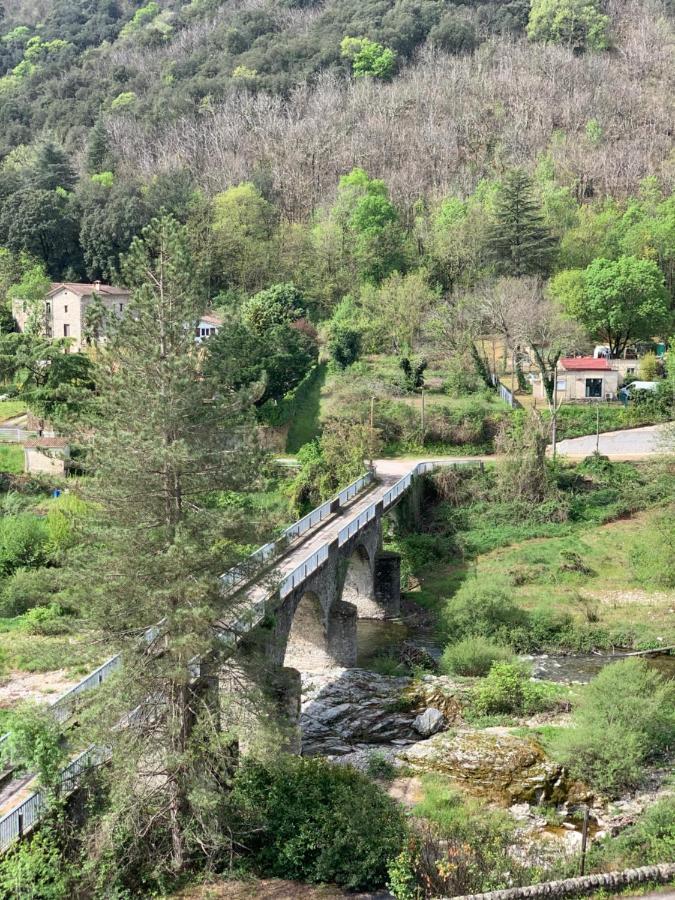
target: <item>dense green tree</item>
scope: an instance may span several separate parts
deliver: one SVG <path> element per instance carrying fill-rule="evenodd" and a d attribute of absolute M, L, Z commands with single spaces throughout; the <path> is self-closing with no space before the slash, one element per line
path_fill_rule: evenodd
<path fill-rule="evenodd" d="M 371 76 L 387 80 L 391 78 L 394 73 L 396 64 L 396 55 L 394 51 L 366 38 L 345 37 L 341 43 L 341 55 L 352 62 L 352 70 L 355 77 Z"/>
<path fill-rule="evenodd" d="M 453 11 L 449 11 L 442 18 L 437 25 L 430 30 L 429 39 L 434 45 L 450 53 L 457 54 L 471 52 L 478 46 L 479 41 L 474 24 Z"/>
<path fill-rule="evenodd" d="M 291 283 L 283 283 L 274 285 L 257 293 L 243 304 L 241 312 L 244 324 L 258 334 L 263 334 L 275 326 L 287 325 L 301 318 L 305 312 L 305 304 L 303 294 Z"/>
<path fill-rule="evenodd" d="M 63 428 L 84 410 L 92 399 L 94 387 L 92 364 L 85 354 L 67 352 L 69 339 L 52 340 L 39 334 L 29 333 L 0 334 L 0 372 L 4 380 L 13 380 L 22 398 L 30 409 L 42 420 L 48 420 Z"/>
<path fill-rule="evenodd" d="M 318 347 L 315 339 L 299 328 L 288 324 L 273 325 L 261 332 L 236 322 L 226 324 L 208 341 L 206 367 L 214 381 L 222 380 L 238 389 L 249 388 L 258 406 L 270 401 L 279 401 L 302 380 L 318 357 Z"/>
<path fill-rule="evenodd" d="M 66 152 L 51 141 L 47 141 L 38 146 L 32 168 L 31 181 L 34 188 L 38 190 L 55 190 L 59 188 L 70 192 L 76 184 L 76 175 Z"/>
<path fill-rule="evenodd" d="M 669 309 L 663 275 L 656 263 L 650 260 L 624 256 L 617 260 L 597 259 L 584 270 L 562 272 L 551 282 L 551 292 L 563 305 L 566 311 L 577 319 L 593 336 L 609 346 L 612 356 L 619 356 L 630 342 L 662 335 L 672 325 L 672 315 Z"/>
<path fill-rule="evenodd" d="M 263 287 L 269 282 L 271 273 L 275 272 L 279 252 L 275 241 L 277 212 L 252 183 L 243 183 L 215 196 L 213 202 L 212 242 L 211 247 L 213 287 L 231 287 L 248 294 Z"/>
<path fill-rule="evenodd" d="M 488 236 L 488 252 L 499 274 L 518 276 L 529 275 L 546 275 L 552 267 L 556 252 L 556 241 L 546 226 L 541 208 L 535 197 L 531 180 L 522 169 L 514 169 L 507 175 L 497 195 L 495 205 L 495 222 Z"/>
<path fill-rule="evenodd" d="M 77 210 L 72 196 L 60 191 L 25 188 L 6 200 L 0 212 L 0 240 L 13 253 L 25 251 L 42 260 L 52 276 L 59 277 L 68 270 L 76 276 L 81 270 L 82 263 L 78 239 Z"/>
<path fill-rule="evenodd" d="M 357 168 L 340 178 L 337 200 L 330 214 L 329 225 L 335 223 L 340 239 L 342 262 L 363 281 L 378 282 L 395 270 L 403 270 L 407 265 L 404 233 L 400 225 L 398 211 L 390 199 L 387 187 L 383 181 L 370 178 L 363 169 Z"/>
<path fill-rule="evenodd" d="M 594 0 L 533 0 L 527 30 L 528 36 L 533 40 L 541 40 L 564 44 L 575 50 L 589 49 L 596 50 L 604 50 L 609 46 L 608 31 L 609 19 L 601 10 L 599 3 Z"/>
<path fill-rule="evenodd" d="M 193 268 L 185 228 L 166 216 L 152 221 L 132 246 L 124 264 L 124 277 L 132 292 L 129 315 L 120 318 L 97 356 L 97 401 L 81 424 L 89 478 L 82 489 L 92 508 L 88 537 L 72 573 L 83 616 L 123 655 L 123 665 L 112 691 L 97 691 L 88 721 L 94 741 L 111 750 L 110 768 L 101 775 L 109 789 L 103 815 L 91 823 L 90 872 L 136 891 L 140 871 L 160 880 L 165 873 L 179 874 L 195 853 L 206 862 L 223 848 L 219 805 L 229 772 L 231 736 L 219 732 L 219 716 L 204 691 L 205 682 L 195 677 L 195 660 L 215 659 L 221 646 L 214 622 L 234 614 L 233 603 L 222 594 L 220 575 L 229 566 L 245 533 L 231 509 L 220 515 L 209 501 L 213 491 L 247 489 L 260 463 L 248 424 L 247 401 L 221 379 L 214 385 L 203 368 L 203 354 L 195 347 L 194 328 L 206 305 L 202 280 Z M 145 628 L 158 625 L 158 639 L 144 652 L 138 641 Z M 114 727 L 131 710 L 137 711 L 125 728 Z"/>
<path fill-rule="evenodd" d="M 110 187 L 90 183 L 80 194 L 80 204 L 81 212 L 79 237 L 87 273 L 90 278 L 103 278 L 111 281 L 118 277 L 121 256 L 127 252 L 133 239 L 150 220 L 152 212 L 137 185 L 129 182 L 116 182 Z"/>

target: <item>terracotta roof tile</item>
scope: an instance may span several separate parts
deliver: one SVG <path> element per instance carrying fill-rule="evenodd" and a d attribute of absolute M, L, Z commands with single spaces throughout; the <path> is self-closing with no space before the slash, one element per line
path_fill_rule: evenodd
<path fill-rule="evenodd" d="M 62 289 L 66 289 L 81 296 L 97 293 L 108 295 L 129 295 L 129 290 L 101 283 L 98 286 L 93 283 L 52 283 L 49 295 L 55 293 Z"/>
<path fill-rule="evenodd" d="M 601 358 L 597 359 L 592 357 L 578 357 L 574 358 L 561 359 L 561 364 L 563 368 L 569 371 L 611 371 L 611 367 L 606 358 Z"/>

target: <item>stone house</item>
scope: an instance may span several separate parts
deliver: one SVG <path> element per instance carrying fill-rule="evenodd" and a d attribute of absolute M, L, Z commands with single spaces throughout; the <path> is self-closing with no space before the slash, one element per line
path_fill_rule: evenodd
<path fill-rule="evenodd" d="M 24 453 L 24 472 L 29 473 L 40 473 L 54 475 L 65 475 L 70 452 L 68 441 L 64 438 L 55 436 L 51 437 L 39 436 L 38 437 L 26 440 L 23 445 Z"/>
<path fill-rule="evenodd" d="M 614 364 L 615 361 L 604 358 L 583 357 L 560 359 L 557 380 L 557 398 L 563 402 L 574 401 L 613 400 L 617 399 L 619 385 L 624 376 Z M 538 400 L 546 400 L 542 381 L 539 377 L 533 384 L 533 396 Z"/>
<path fill-rule="evenodd" d="M 87 309 L 96 301 L 100 301 L 108 312 L 118 315 L 123 314 L 129 300 L 129 292 L 125 289 L 109 285 L 97 281 L 91 284 L 83 283 L 53 283 L 45 299 L 44 324 L 46 336 L 56 338 L 69 338 L 71 351 L 81 351 L 84 341 Z M 15 300 L 13 304 L 13 314 L 20 331 L 24 330 L 30 314 L 30 309 L 25 301 Z"/>

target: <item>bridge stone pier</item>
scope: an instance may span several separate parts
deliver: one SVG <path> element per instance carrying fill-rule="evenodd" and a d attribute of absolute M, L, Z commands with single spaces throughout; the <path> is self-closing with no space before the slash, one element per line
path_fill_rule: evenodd
<path fill-rule="evenodd" d="M 396 617 L 400 611 L 400 557 L 396 554 L 383 552 L 381 548 L 381 510 L 366 526 L 340 546 L 336 539 L 328 547 L 327 558 L 321 567 L 307 577 L 278 603 L 274 615 L 274 623 L 267 641 L 266 655 L 270 663 L 303 671 L 322 671 L 334 667 L 352 667 L 356 665 L 357 649 L 357 623 L 359 619 L 382 619 Z"/>

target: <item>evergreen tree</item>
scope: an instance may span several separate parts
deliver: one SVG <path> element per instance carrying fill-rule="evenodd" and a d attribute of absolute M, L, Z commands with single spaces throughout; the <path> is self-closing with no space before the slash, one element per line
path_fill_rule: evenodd
<path fill-rule="evenodd" d="M 540 207 L 534 196 L 531 180 L 523 170 L 515 169 L 507 175 L 495 203 L 495 222 L 488 235 L 488 252 L 499 274 L 516 276 L 531 275 L 547 275 L 550 271 L 557 248 L 555 239 L 546 226 Z"/>
<path fill-rule="evenodd" d="M 65 151 L 52 142 L 48 141 L 38 147 L 31 180 L 33 187 L 39 190 L 53 190 L 60 188 L 70 191 L 74 188 L 76 181 L 75 172 Z"/>
<path fill-rule="evenodd" d="M 109 785 L 106 811 L 95 827 L 90 849 L 99 872 L 108 863 L 121 882 L 134 871 L 178 874 L 195 851 L 203 858 L 223 846 L 219 805 L 229 773 L 231 739 L 220 732 L 218 711 L 206 686 L 205 661 L 216 663 L 222 644 L 213 623 L 234 616 L 233 602 L 222 595 L 219 578 L 238 554 L 243 529 L 230 508 L 221 511 L 213 501 L 214 492 L 248 488 L 261 461 L 253 446 L 246 399 L 204 374 L 203 351 L 195 345 L 195 329 L 206 299 L 189 254 L 186 229 L 170 217 L 153 220 L 132 245 L 122 270 L 133 295 L 127 313 L 109 333 L 96 359 L 97 403 L 81 428 L 90 478 L 82 490 L 93 511 L 89 536 L 72 565 L 83 617 L 122 654 L 123 666 L 110 690 L 106 684 L 93 699 L 92 741 L 111 750 L 111 764 L 102 775 Z M 151 626 L 158 626 L 151 641 L 141 637 Z"/>

